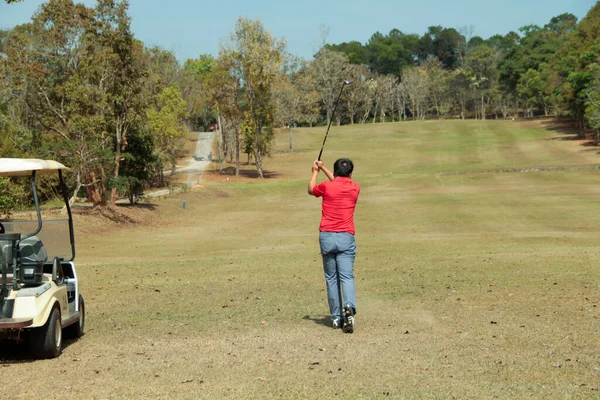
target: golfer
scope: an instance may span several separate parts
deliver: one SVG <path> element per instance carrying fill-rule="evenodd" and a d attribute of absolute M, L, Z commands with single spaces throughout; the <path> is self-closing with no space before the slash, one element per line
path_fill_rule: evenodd
<path fill-rule="evenodd" d="M 334 328 L 343 328 L 344 332 L 349 333 L 354 332 L 356 307 L 356 292 L 354 278 L 354 262 L 356 254 L 354 212 L 360 190 L 359 184 L 351 180 L 353 169 L 352 161 L 346 158 L 340 158 L 334 164 L 334 170 L 333 174 L 325 167 L 322 161 L 318 160 L 312 166 L 312 174 L 308 186 L 308 193 L 316 197 L 322 197 L 322 214 L 319 239 L 323 261 L 328 300 L 332 324 Z M 317 185 L 318 172 L 322 170 L 328 179 Z"/>

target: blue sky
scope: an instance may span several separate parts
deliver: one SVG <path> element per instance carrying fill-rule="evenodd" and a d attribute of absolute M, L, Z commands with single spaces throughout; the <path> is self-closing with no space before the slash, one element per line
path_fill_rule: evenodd
<path fill-rule="evenodd" d="M 378 31 L 385 34 L 395 27 L 405 33 L 425 34 L 428 26 L 437 25 L 455 28 L 473 26 L 474 34 L 486 38 L 497 33 L 504 34 L 530 24 L 544 25 L 553 17 L 568 11 L 582 19 L 597 0 L 361 0 L 227 0 L 223 1 L 173 0 L 130 0 L 130 14 L 132 18 L 132 29 L 136 37 L 148 46 L 156 45 L 174 52 L 180 62 L 203 53 L 218 55 L 219 44 L 233 29 L 237 18 L 241 16 L 260 20 L 274 36 L 287 38 L 289 52 L 305 58 L 311 58 L 322 42 L 321 25 L 328 29 L 327 43 L 334 43 L 355 40 L 365 44 L 372 34 Z M 43 0 L 26 0 L 22 3 L 7 5 L 4 0 L 0 0 L 0 28 L 9 28 L 28 21 Z M 96 0 L 82 0 L 87 6 L 94 6 Z"/>

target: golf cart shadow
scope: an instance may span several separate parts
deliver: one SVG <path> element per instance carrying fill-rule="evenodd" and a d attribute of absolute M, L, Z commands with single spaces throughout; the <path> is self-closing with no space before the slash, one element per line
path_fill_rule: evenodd
<path fill-rule="evenodd" d="M 315 316 L 307 315 L 303 317 L 303 320 L 306 320 L 311 321 L 319 325 L 330 326 L 332 326 L 331 320 L 329 316 L 323 315 L 325 316 Z"/>
<path fill-rule="evenodd" d="M 22 364 L 34 362 L 38 360 L 30 350 L 27 342 L 19 344 L 11 340 L 0 340 L 0 368 L 12 364 Z M 64 338 L 61 353 L 71 345 L 77 342 L 80 338 L 69 339 Z"/>

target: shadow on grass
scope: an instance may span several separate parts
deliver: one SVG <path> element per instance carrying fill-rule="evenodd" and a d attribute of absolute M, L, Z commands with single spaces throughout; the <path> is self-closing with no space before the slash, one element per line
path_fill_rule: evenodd
<path fill-rule="evenodd" d="M 12 364 L 20 364 L 33 363 L 37 360 L 32 353 L 28 342 L 17 343 L 16 341 L 2 339 L 4 340 L 0 340 L 0 368 L 9 366 Z M 63 343 L 62 352 L 71 345 L 78 341 L 80 339 L 67 339 L 63 337 Z M 61 355 L 57 356 L 61 358 Z"/>
<path fill-rule="evenodd" d="M 322 325 L 332 327 L 331 317 L 327 316 L 315 316 L 307 315 L 303 317 L 303 320 L 306 320 L 311 321 L 319 325 Z"/>
<path fill-rule="evenodd" d="M 132 204 L 128 203 L 124 203 L 122 204 L 117 204 L 117 207 L 121 207 L 129 209 L 141 209 L 154 211 L 156 209 L 157 205 L 152 203 L 138 203 Z"/>
<path fill-rule="evenodd" d="M 74 213 L 81 212 L 88 213 L 91 209 L 104 216 L 114 215 L 116 213 L 115 209 L 111 206 L 101 206 L 93 207 L 93 205 L 89 203 L 85 203 L 83 204 L 77 204 L 72 206 L 71 209 Z M 129 202 L 125 203 L 116 203 L 116 208 L 117 212 L 119 208 L 130 210 L 147 210 L 154 211 L 158 207 L 157 204 L 149 203 L 137 203 L 131 204 Z"/>
<path fill-rule="evenodd" d="M 258 172 L 254 169 L 246 169 L 240 168 L 240 176 L 246 178 L 258 178 Z M 263 170 L 263 177 L 267 179 L 271 178 L 275 178 L 279 176 L 278 172 L 273 171 Z M 224 168 L 223 169 L 223 174 L 232 176 L 235 175 L 235 166 L 229 166 Z"/>
<path fill-rule="evenodd" d="M 553 120 L 549 120 L 542 123 L 545 129 L 556 133 L 560 135 L 547 139 L 550 140 L 554 140 L 569 141 L 582 140 L 581 146 L 590 147 L 594 147 L 598 146 L 598 141 L 592 138 L 597 134 L 591 130 L 584 132 L 583 135 L 572 121 L 555 119 Z"/>

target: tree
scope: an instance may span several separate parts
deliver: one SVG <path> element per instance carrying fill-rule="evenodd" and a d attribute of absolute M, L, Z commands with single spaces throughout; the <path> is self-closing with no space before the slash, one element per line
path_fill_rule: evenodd
<path fill-rule="evenodd" d="M 439 118 L 443 118 L 446 113 L 450 111 L 449 90 L 450 72 L 443 69 L 443 65 L 436 57 L 431 57 L 426 61 L 422 65 L 425 70 L 428 90 L 433 107 L 438 117 Z"/>
<path fill-rule="evenodd" d="M 596 79 L 594 83 L 587 91 L 586 107 L 585 112 L 590 126 L 596 130 L 596 141 L 598 145 L 600 142 L 600 77 Z"/>
<path fill-rule="evenodd" d="M 428 28 L 428 32 L 420 38 L 418 56 L 422 63 L 432 57 L 436 57 L 442 64 L 445 69 L 455 69 L 459 64 L 459 44 L 463 37 L 459 32 L 452 28 L 444 28 L 440 26 L 432 26 Z"/>
<path fill-rule="evenodd" d="M 520 97 L 526 106 L 528 116 L 533 116 L 533 108 L 536 107 L 543 110 L 545 116 L 548 116 L 550 111 L 551 97 L 551 93 L 549 93 L 548 78 L 549 73 L 547 64 L 542 64 L 540 70 L 529 69 L 524 75 L 522 75 L 517 86 L 517 92 Z"/>
<path fill-rule="evenodd" d="M 586 109 L 586 104 L 590 99 L 590 87 L 593 93 L 594 82 L 597 76 L 596 66 L 600 59 L 600 51 L 597 41 L 600 30 L 600 2 L 596 4 L 574 29 L 572 26 L 572 18 L 562 16 L 560 26 L 566 27 L 567 33 L 564 34 L 565 40 L 564 45 L 560 47 L 553 58 L 551 79 L 553 83 L 553 99 L 561 103 L 560 108 L 564 110 L 574 118 L 580 137 L 584 137 L 586 120 L 589 115 Z"/>
<path fill-rule="evenodd" d="M 145 188 L 162 168 L 162 164 L 154 151 L 154 139 L 151 132 L 144 130 L 139 131 L 133 131 L 129 133 L 127 151 L 122 154 L 121 171 L 119 177 L 112 184 L 118 191 L 129 199 L 130 204 L 135 204 L 143 194 Z"/>
<path fill-rule="evenodd" d="M 0 63 L 7 78 L 3 81 L 8 88 L 9 99 L 16 104 L 23 104 L 27 109 L 29 117 L 27 124 L 34 133 L 30 139 L 36 155 L 43 157 L 47 153 L 53 153 L 61 160 L 74 169 L 78 181 L 77 190 L 82 186 L 86 187 L 89 199 L 96 205 L 106 204 L 105 168 L 112 146 L 106 134 L 106 122 L 104 115 L 106 96 L 101 84 L 108 78 L 103 63 L 104 49 L 97 43 L 93 28 L 94 10 L 68 0 L 52 0 L 42 6 L 34 16 L 31 23 L 14 29 L 5 46 L 5 57 L 0 58 Z"/>
<path fill-rule="evenodd" d="M 148 122 L 155 140 L 156 153 L 160 160 L 170 165 L 172 172 L 174 172 L 176 167 L 176 159 L 178 151 L 182 148 L 188 132 L 185 122 L 187 115 L 187 107 L 177 86 L 174 85 L 169 87 L 164 88 L 161 93 L 157 96 L 156 105 L 149 108 L 147 112 Z"/>
<path fill-rule="evenodd" d="M 454 95 L 455 100 L 459 107 L 461 119 L 465 120 L 468 105 L 472 97 L 473 90 L 472 87 L 473 77 L 471 71 L 467 69 L 459 68 L 451 73 L 450 88 Z"/>
<path fill-rule="evenodd" d="M 343 53 L 347 56 L 350 63 L 353 64 L 368 64 L 368 59 L 367 48 L 357 41 L 351 41 L 333 45 L 329 44 L 325 45 L 326 48 L 330 50 Z"/>
<path fill-rule="evenodd" d="M 235 176 L 239 176 L 240 166 L 240 148 L 241 144 L 240 129 L 243 117 L 243 106 L 241 101 L 240 84 L 241 79 L 236 73 L 236 67 L 235 50 L 228 46 L 220 48 L 219 56 L 215 61 L 213 65 L 213 71 L 209 76 L 207 83 L 207 88 L 210 95 L 210 100 L 216 112 L 219 123 L 218 126 L 218 135 L 223 137 L 225 149 L 224 152 L 225 157 L 229 155 L 231 160 L 235 152 Z M 219 162 L 219 168 L 222 168 L 221 162 Z"/>
<path fill-rule="evenodd" d="M 236 83 L 236 102 L 232 105 L 244 113 L 244 125 L 246 132 L 250 131 L 253 136 L 253 150 L 258 176 L 263 179 L 263 167 L 264 157 L 268 156 L 274 135 L 273 131 L 274 105 L 272 99 L 272 87 L 281 67 L 283 53 L 285 49 L 285 41 L 276 39 L 265 29 L 260 21 L 254 21 L 244 18 L 238 18 L 234 32 L 231 36 L 229 45 L 222 45 L 220 55 L 224 60 L 226 71 Z"/>
<path fill-rule="evenodd" d="M 384 35 L 378 32 L 374 33 L 366 45 L 367 51 L 367 60 L 370 70 L 374 73 L 382 75 L 391 74 L 399 76 L 404 68 L 414 65 L 414 54 L 416 54 L 419 43 L 418 35 L 406 35 L 396 29 L 392 29 L 388 35 Z"/>
<path fill-rule="evenodd" d="M 405 69 L 402 73 L 401 81 L 407 97 L 410 103 L 408 107 L 411 113 L 413 120 L 418 119 L 424 119 L 426 104 L 426 100 L 428 96 L 427 85 L 427 78 L 424 68 L 414 67 Z"/>
<path fill-rule="evenodd" d="M 345 106 L 346 114 L 350 119 L 352 125 L 361 108 L 365 107 L 366 103 L 372 103 L 372 100 L 368 91 L 368 83 L 372 77 L 366 65 L 357 65 L 351 64 L 345 71 L 346 75 L 352 82 L 352 84 L 346 87 L 341 101 L 343 101 Z"/>
<path fill-rule="evenodd" d="M 375 122 L 379 113 L 379 122 L 385 122 L 388 114 L 392 116 L 392 120 L 393 122 L 394 114 L 395 90 L 397 78 L 392 75 L 384 75 L 375 77 L 376 86 L 375 95 L 375 105 L 373 123 Z"/>
<path fill-rule="evenodd" d="M 214 57 L 208 54 L 201 54 L 197 59 L 188 59 L 185 63 L 179 78 L 179 84 L 183 97 L 187 104 L 190 123 L 190 129 L 203 130 L 208 130 L 209 125 L 215 122 L 217 118 L 214 112 L 211 108 L 211 98 L 208 84 L 211 75 L 214 71 L 214 65 L 215 61 Z"/>
<path fill-rule="evenodd" d="M 349 62 L 345 54 L 333 51 L 324 47 L 319 50 L 310 66 L 312 76 L 321 102 L 326 112 L 327 125 L 329 124 L 341 86 L 346 78 L 344 71 L 348 68 Z"/>
<path fill-rule="evenodd" d="M 237 22 L 233 39 L 237 46 L 236 56 L 239 75 L 242 79 L 243 90 L 248 112 L 254 127 L 253 150 L 258 176 L 263 179 L 263 163 L 264 157 L 269 155 L 272 141 L 274 137 L 273 132 L 273 120 L 274 114 L 272 98 L 272 87 L 281 66 L 283 52 L 286 45 L 285 41 L 276 39 L 265 29 L 260 21 L 252 21 L 241 17 Z"/>
<path fill-rule="evenodd" d="M 113 181 L 117 181 L 119 177 L 122 154 L 127 148 L 129 132 L 139 126 L 144 115 L 144 108 L 142 90 L 146 72 L 143 67 L 142 48 L 140 44 L 136 42 L 130 28 L 130 19 L 127 14 L 128 6 L 128 1 L 98 0 L 94 24 L 96 39 L 104 49 L 103 56 L 104 66 L 108 72 L 106 81 L 102 85 L 105 92 L 107 104 L 104 114 L 108 130 L 112 132 L 114 156 L 113 163 Z M 111 204 L 115 206 L 117 198 L 117 187 L 112 187 L 111 192 Z"/>
<path fill-rule="evenodd" d="M 472 51 L 469 55 L 466 60 L 468 68 L 471 73 L 471 77 L 472 81 L 471 85 L 479 101 L 481 119 L 486 119 L 486 107 L 490 100 L 492 91 L 497 85 L 497 62 L 499 55 L 495 50 L 485 45 L 481 45 Z"/>
<path fill-rule="evenodd" d="M 276 120 L 289 128 L 289 152 L 293 152 L 293 125 L 298 122 L 310 122 L 318 111 L 316 108 L 318 100 L 318 95 L 311 80 L 306 61 L 298 59 L 294 57 L 290 57 L 288 61 L 290 66 L 285 70 L 281 74 L 273 86 L 273 96 L 276 113 Z"/>

